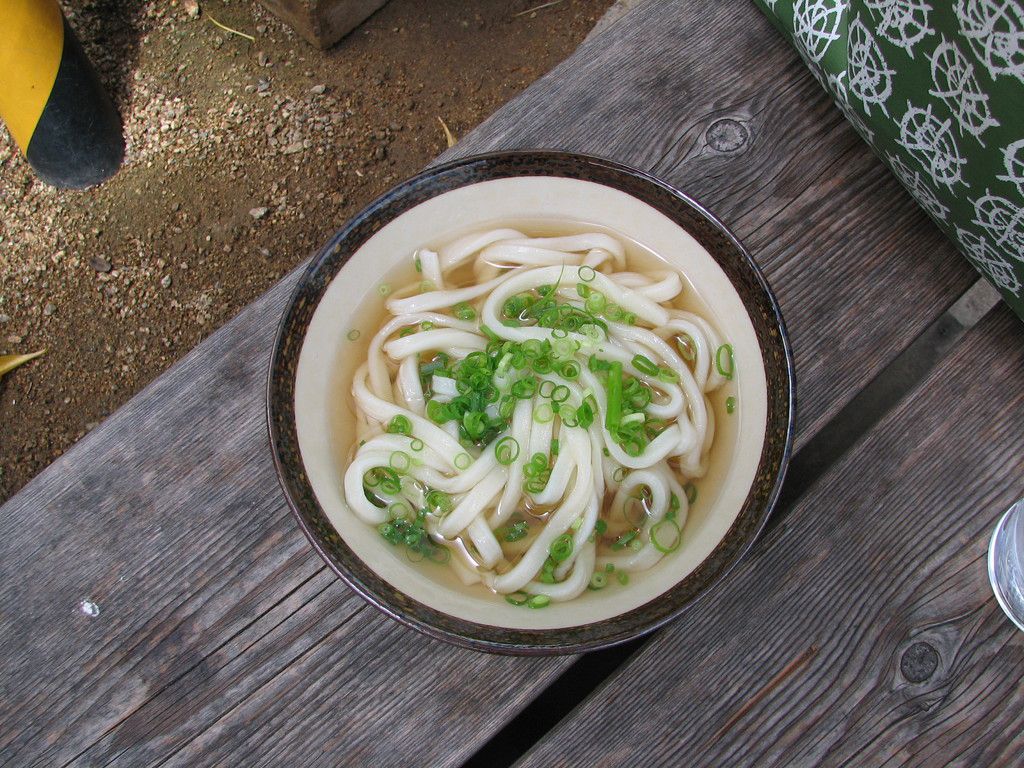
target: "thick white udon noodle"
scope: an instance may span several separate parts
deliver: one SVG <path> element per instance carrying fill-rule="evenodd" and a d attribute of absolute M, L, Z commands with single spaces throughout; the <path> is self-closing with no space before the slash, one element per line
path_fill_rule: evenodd
<path fill-rule="evenodd" d="M 388 520 L 389 510 L 372 504 L 363 491 L 364 472 L 388 464 L 394 451 L 403 451 L 417 458 L 407 473 L 419 483 L 403 483 L 400 494 L 386 501 L 404 501 L 413 509 L 424 507 L 423 485 L 451 494 L 455 509 L 443 517 L 427 515 L 427 529 L 436 542 L 451 548 L 451 565 L 466 584 L 481 582 L 496 593 L 530 592 L 558 601 L 573 599 L 586 589 L 595 571 L 612 562 L 616 570 L 634 572 L 649 569 L 663 557 L 649 533 L 668 513 L 672 493 L 681 501 L 676 520 L 682 530 L 689 510 L 682 483 L 703 476 L 714 431 L 713 414 L 706 395 L 724 382 L 712 359 L 721 342 L 714 328 L 699 315 L 665 306 L 683 290 L 679 275 L 671 270 L 642 274 L 626 271 L 623 244 L 602 232 L 550 238 L 530 238 L 513 229 L 497 229 L 464 236 L 437 251 L 418 251 L 423 276 L 434 289 L 418 293 L 420 286 L 399 291 L 386 303 L 390 317 L 370 343 L 366 362 L 356 372 L 352 389 L 358 417 L 360 442 L 343 479 L 347 502 L 360 519 L 375 526 Z M 582 368 L 578 380 L 565 380 L 555 372 L 538 377 L 569 388 L 569 405 L 579 406 L 589 388 L 600 409 L 589 429 L 536 422 L 532 413 L 546 399 L 518 400 L 508 431 L 497 437 L 463 469 L 456 468 L 455 457 L 468 451 L 459 443 L 454 424 L 438 425 L 425 416 L 426 402 L 419 378 L 418 354 L 443 351 L 455 362 L 487 345 L 480 322 L 506 340 L 551 339 L 551 328 L 504 326 L 499 315 L 507 298 L 539 286 L 558 284 L 558 300 L 582 306 L 576 287 L 583 264 L 596 270 L 588 285 L 639 318 L 636 326 L 608 321 L 609 337 L 599 343 L 581 334 L 569 334 L 582 345 L 576 357 Z M 671 425 L 648 444 L 640 456 L 628 456 L 604 428 L 605 389 L 586 364 L 592 352 L 604 359 L 621 362 L 625 371 L 662 394 L 646 410 Z M 523 465 L 536 452 L 547 453 L 556 429 L 561 447 L 544 490 L 532 496 L 534 503 L 552 506 L 544 525 L 514 565 L 507 560 L 493 531 L 506 523 L 524 500 Z M 592 535 L 607 492 L 613 496 L 607 518 L 621 514 L 631 495 L 643 487 L 649 488 L 647 514 L 638 538 L 644 546 L 598 557 Z M 538 581 L 552 542 L 567 531 L 573 536 L 573 554 L 555 569 L 556 584 Z M 679 384 L 666 383 L 638 371 L 630 362 L 638 353 L 676 372 Z M 477 282 L 468 288 L 445 288 L 445 276 L 471 259 Z M 495 458 L 495 445 L 508 434 L 522 446 L 518 458 L 508 467 Z M 696 350 L 692 368 L 678 355 L 672 339 L 683 334 L 690 336 Z M 442 312 L 462 301 L 475 307 L 479 321 L 462 321 Z M 413 437 L 385 433 L 386 424 L 400 414 L 413 424 Z M 399 339 L 399 330 L 427 322 L 433 327 Z M 435 380 L 435 398 L 450 384 Z M 422 450 L 411 451 L 413 438 L 423 441 Z"/>

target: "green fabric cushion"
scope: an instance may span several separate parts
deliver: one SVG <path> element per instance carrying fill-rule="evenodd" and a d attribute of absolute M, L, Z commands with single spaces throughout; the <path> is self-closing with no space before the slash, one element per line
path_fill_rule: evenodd
<path fill-rule="evenodd" d="M 753 0 L 791 42 L 846 117 L 965 256 L 997 288 L 1015 311 L 1024 319 L 1024 4 L 1015 0 Z"/>

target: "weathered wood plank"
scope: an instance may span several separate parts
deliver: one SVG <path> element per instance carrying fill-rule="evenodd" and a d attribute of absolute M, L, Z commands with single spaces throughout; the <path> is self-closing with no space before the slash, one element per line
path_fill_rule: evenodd
<path fill-rule="evenodd" d="M 268 458 L 263 412 L 263 384 L 274 325 L 294 280 L 293 274 L 204 343 L 38 477 L 0 511 L 0 764 L 224 762 L 237 750 L 255 760 L 266 749 L 293 762 L 336 762 L 355 748 L 369 760 L 377 749 L 438 765 L 455 765 L 565 668 L 566 660 L 499 659 L 450 650 L 380 619 L 325 572 L 286 512 Z M 608 155 L 658 172 L 707 201 L 748 241 L 777 289 L 792 330 L 801 385 L 803 441 L 971 282 L 971 273 L 837 116 L 789 48 L 751 6 L 676 0 L 641 7 L 499 113 L 454 150 L 457 154 L 513 146 L 551 146 Z M 447 739 L 431 745 L 414 738 L 406 721 L 446 724 Z M 749 142 L 731 151 L 718 118 L 730 116 L 747 127 Z M 495 705 L 480 692 L 518 680 L 519 695 Z M 90 619 L 76 608 L 84 597 L 99 603 L 100 615 Z"/>
<path fill-rule="evenodd" d="M 663 631 L 519 762 L 519 766 L 721 765 L 1012 765 L 1024 754 L 1024 637 L 1002 614 L 987 583 L 987 543 L 998 516 L 1024 493 L 1024 422 L 1024 331 L 1007 307 L 1000 307 L 968 334 L 933 374 L 820 482 L 726 585 L 676 624 Z M 820 649 L 732 724 L 736 714 L 783 669 L 812 645 Z"/>
<path fill-rule="evenodd" d="M 265 7 L 295 29 L 307 42 L 324 49 L 329 48 L 384 5 L 388 0 L 260 0 Z"/>

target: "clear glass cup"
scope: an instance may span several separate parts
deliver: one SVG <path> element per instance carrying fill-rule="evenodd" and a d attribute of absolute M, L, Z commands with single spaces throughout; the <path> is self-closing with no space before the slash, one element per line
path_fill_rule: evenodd
<path fill-rule="evenodd" d="M 1024 498 L 1015 504 L 1002 516 L 995 529 L 989 545 L 988 569 L 990 581 L 997 601 L 1007 615 L 1020 629 L 1024 631 Z"/>

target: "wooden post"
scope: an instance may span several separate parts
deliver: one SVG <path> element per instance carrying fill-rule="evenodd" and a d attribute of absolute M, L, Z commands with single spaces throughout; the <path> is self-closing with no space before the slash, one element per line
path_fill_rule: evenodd
<path fill-rule="evenodd" d="M 330 47 L 386 3 L 388 0 L 260 0 L 265 7 L 292 27 L 309 42 L 323 49 Z"/>

